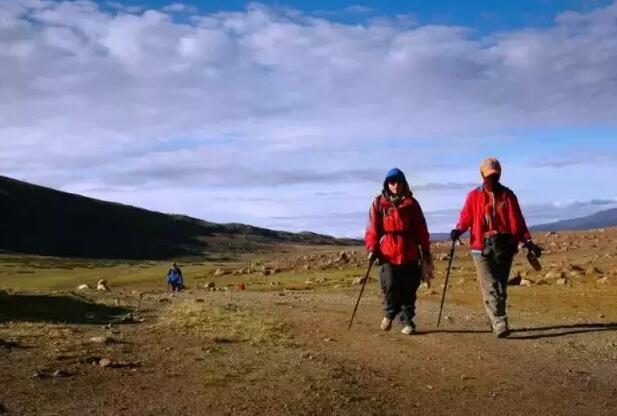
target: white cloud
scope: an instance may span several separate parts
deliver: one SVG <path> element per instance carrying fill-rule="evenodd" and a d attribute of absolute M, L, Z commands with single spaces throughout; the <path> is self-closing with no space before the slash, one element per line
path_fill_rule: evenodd
<path fill-rule="evenodd" d="M 377 187 L 383 172 L 392 165 L 414 168 L 414 183 L 465 183 L 475 179 L 475 166 L 463 177 L 459 171 L 435 168 L 464 153 L 466 159 L 484 138 L 512 128 L 572 127 L 598 124 L 615 125 L 614 110 L 617 104 L 617 3 L 588 13 L 563 13 L 550 28 L 521 30 L 479 36 L 470 28 L 435 25 L 421 26 L 399 17 L 373 19 L 362 25 L 349 25 L 290 9 L 274 9 L 254 3 L 243 12 L 221 12 L 176 19 L 175 13 L 197 13 L 179 2 L 162 9 L 140 11 L 112 1 L 106 9 L 94 2 L 0 1 L 0 157 L 2 174 L 73 188 L 83 188 L 84 184 L 122 189 L 127 183 L 172 184 L 178 189 L 211 178 L 236 186 L 239 177 L 254 185 L 260 180 L 274 187 L 295 180 L 297 184 L 317 183 L 323 192 L 332 190 L 326 175 L 341 172 L 365 173 L 331 178 L 333 182 L 359 183 L 369 196 L 372 192 L 366 172 L 374 172 Z M 406 149 L 393 151 L 386 140 L 395 139 L 410 144 Z M 197 140 L 200 144 L 186 148 L 173 145 L 178 139 Z M 435 147 L 425 143 L 429 137 L 439 137 Z M 288 192 L 303 193 L 306 188 L 298 187 Z M 214 214 L 203 210 L 202 218 Z"/>

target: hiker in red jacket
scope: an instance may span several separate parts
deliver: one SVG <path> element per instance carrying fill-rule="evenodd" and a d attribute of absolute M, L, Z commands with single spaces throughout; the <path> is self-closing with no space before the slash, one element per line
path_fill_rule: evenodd
<path fill-rule="evenodd" d="M 414 198 L 402 171 L 394 167 L 387 173 L 381 194 L 376 197 L 371 206 L 365 237 L 365 242 L 370 261 L 378 259 L 381 264 L 380 283 L 384 298 L 384 317 L 381 324 L 381 330 L 390 330 L 394 319 L 398 313 L 404 326 L 401 332 L 407 335 L 414 333 L 416 328 L 414 323 L 416 292 L 423 279 L 429 284 L 433 276 L 433 265 L 430 252 L 429 235 L 423 213 L 418 201 Z M 421 265 L 420 259 L 424 259 Z"/>
<path fill-rule="evenodd" d="M 486 310 L 491 322 L 494 333 L 500 338 L 507 337 L 510 332 L 506 313 L 507 283 L 514 255 L 518 249 L 518 244 L 522 243 L 536 257 L 541 256 L 541 248 L 533 243 L 515 194 L 500 183 L 501 169 L 499 161 L 494 158 L 487 158 L 481 163 L 480 172 L 483 179 L 483 184 L 468 194 L 455 229 L 451 230 L 451 239 L 456 242 L 465 231 L 470 230 L 470 245 Z"/>

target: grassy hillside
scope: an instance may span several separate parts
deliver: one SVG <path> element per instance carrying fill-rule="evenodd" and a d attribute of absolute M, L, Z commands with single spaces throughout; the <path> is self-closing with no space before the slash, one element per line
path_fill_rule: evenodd
<path fill-rule="evenodd" d="M 548 231 L 588 230 L 595 228 L 601 228 L 617 226 L 617 208 L 614 208 L 597 212 L 588 216 L 554 222 L 552 223 L 537 225 L 530 227 L 531 230 Z"/>
<path fill-rule="evenodd" d="M 41 255 L 100 258 L 163 259 L 181 255 L 205 254 L 226 251 L 247 251 L 262 248 L 275 243 L 344 244 L 348 242 L 327 236 L 310 233 L 293 233 L 277 231 L 241 224 L 218 224 L 178 215 L 170 215 L 115 203 L 106 202 L 35 185 L 0 176 L 0 250 Z"/>

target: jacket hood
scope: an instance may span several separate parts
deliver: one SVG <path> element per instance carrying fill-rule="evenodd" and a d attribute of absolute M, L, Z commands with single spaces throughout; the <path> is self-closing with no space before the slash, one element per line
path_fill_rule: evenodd
<path fill-rule="evenodd" d="M 391 168 L 387 173 L 383 183 L 383 194 L 386 196 L 390 196 L 391 194 L 388 187 L 388 180 L 392 178 L 397 178 L 401 184 L 401 189 L 400 196 L 411 196 L 412 194 L 407 181 L 404 174 L 400 169 L 396 168 Z"/>

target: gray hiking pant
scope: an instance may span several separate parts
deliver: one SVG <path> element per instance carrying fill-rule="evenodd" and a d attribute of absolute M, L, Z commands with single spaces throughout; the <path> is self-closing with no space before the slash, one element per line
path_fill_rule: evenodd
<path fill-rule="evenodd" d="M 509 255 L 502 255 L 498 257 L 492 255 L 486 256 L 480 253 L 473 253 L 472 257 L 476 268 L 479 283 L 486 311 L 494 329 L 496 324 L 507 321 L 506 307 L 507 295 L 507 284 L 513 258 L 513 254 Z"/>
<path fill-rule="evenodd" d="M 406 325 L 414 326 L 413 320 L 415 313 L 416 292 L 421 282 L 421 272 L 419 264 L 415 262 L 399 265 L 387 263 L 382 264 L 380 275 L 380 283 L 384 299 L 384 312 L 386 317 L 393 319 L 400 313 L 400 319 Z"/>

